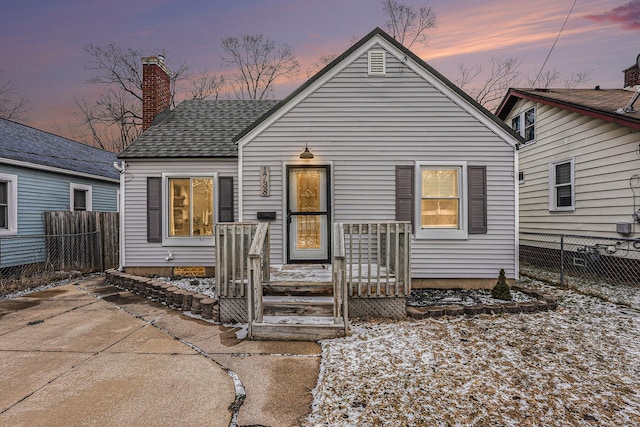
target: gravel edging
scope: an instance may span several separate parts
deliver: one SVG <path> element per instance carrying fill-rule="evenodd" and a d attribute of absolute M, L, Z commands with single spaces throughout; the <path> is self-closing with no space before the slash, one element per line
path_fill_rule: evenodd
<path fill-rule="evenodd" d="M 443 305 L 423 307 L 407 306 L 407 316 L 414 319 L 435 318 L 445 316 L 453 316 L 466 315 L 470 316 L 482 314 L 496 314 L 507 313 L 511 314 L 522 313 L 531 313 L 540 311 L 555 310 L 557 307 L 557 300 L 552 296 L 541 291 L 514 285 L 511 289 L 519 291 L 535 299 L 534 301 L 520 302 L 508 302 L 497 304 L 480 304 L 468 306 L 454 305 Z"/>

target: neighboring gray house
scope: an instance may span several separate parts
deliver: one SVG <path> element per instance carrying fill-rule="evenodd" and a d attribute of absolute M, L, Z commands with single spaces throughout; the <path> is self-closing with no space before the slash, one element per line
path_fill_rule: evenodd
<path fill-rule="evenodd" d="M 42 213 L 47 211 L 87 210 L 92 211 L 118 211 L 119 174 L 112 165 L 117 159 L 115 154 L 98 149 L 9 120 L 0 118 L 0 268 L 34 262 L 40 250 L 33 246 L 40 240 L 29 240 L 25 236 L 41 235 L 45 233 Z"/>
<path fill-rule="evenodd" d="M 522 134 L 526 141 L 519 147 L 519 179 L 520 231 L 537 233 L 568 234 L 615 238 L 639 238 L 640 228 L 640 115 L 638 102 L 640 83 L 638 68 L 634 66 L 625 70 L 625 89 L 509 89 L 496 114 Z"/>
<path fill-rule="evenodd" d="M 215 265 L 213 225 L 220 221 L 241 222 L 271 221 L 271 261 L 274 265 L 299 262 L 328 263 L 331 256 L 331 224 L 337 222 L 373 222 L 412 221 L 411 272 L 413 286 L 493 287 L 502 268 L 512 280 L 518 273 L 516 150 L 520 137 L 443 76 L 380 29 L 375 29 L 282 101 L 186 101 L 146 131 L 120 155 L 125 167 L 121 260 L 126 271 L 141 274 L 169 274 L 174 267 L 203 266 L 211 271 Z M 164 66 L 162 58 L 146 58 L 145 66 L 154 66 L 153 79 Z M 163 111 L 162 105 L 153 114 Z"/>

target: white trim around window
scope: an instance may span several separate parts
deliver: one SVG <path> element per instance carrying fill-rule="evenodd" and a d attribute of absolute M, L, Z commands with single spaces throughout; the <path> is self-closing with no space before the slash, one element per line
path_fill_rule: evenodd
<path fill-rule="evenodd" d="M 549 163 L 549 211 L 554 212 L 568 212 L 575 211 L 575 181 L 574 158 Z"/>
<path fill-rule="evenodd" d="M 415 175 L 415 216 L 417 223 L 416 239 L 468 239 L 468 229 L 467 206 L 468 202 L 467 185 L 467 162 L 416 162 Z M 428 174 L 428 171 L 451 171 L 456 178 L 455 188 L 445 194 L 432 196 L 423 192 L 423 172 Z M 427 224 L 428 218 L 423 210 L 423 204 L 433 204 L 433 201 L 445 201 L 448 209 L 457 203 L 457 218 L 453 217 L 450 224 L 439 225 L 435 224 Z M 443 209 L 439 204 L 438 210 Z"/>
<path fill-rule="evenodd" d="M 18 179 L 17 175 L 7 174 L 0 174 L 0 183 L 6 186 L 6 205 L 4 200 L 0 200 L 0 209 L 4 210 L 6 214 L 6 224 L 0 224 L 0 235 L 12 235 L 17 234 L 18 199 L 17 194 L 17 187 Z"/>
<path fill-rule="evenodd" d="M 84 210 L 88 211 L 92 211 L 92 185 L 87 185 L 75 183 L 71 182 L 70 185 L 70 194 L 69 211 L 75 211 L 74 194 L 75 190 L 85 191 L 86 195 L 86 206 Z"/>
<path fill-rule="evenodd" d="M 511 126 L 514 131 L 519 134 L 525 139 L 524 145 L 534 144 L 536 140 L 537 114 L 535 107 L 531 107 L 523 111 L 512 117 L 511 122 Z"/>
<path fill-rule="evenodd" d="M 203 236 L 193 235 L 193 206 L 189 202 L 189 212 L 187 213 L 190 221 L 189 228 L 189 236 L 170 236 L 170 223 L 172 216 L 172 212 L 170 212 L 170 193 L 171 189 L 169 184 L 171 179 L 181 179 L 190 180 L 190 197 L 193 198 L 193 188 L 192 180 L 197 179 L 211 179 L 213 184 L 213 193 L 211 211 L 213 222 L 210 229 L 215 230 L 215 225 L 218 221 L 218 181 L 217 183 L 218 174 L 207 171 L 194 171 L 187 174 L 183 173 L 162 173 L 162 246 L 214 246 L 214 231 L 209 235 Z"/>

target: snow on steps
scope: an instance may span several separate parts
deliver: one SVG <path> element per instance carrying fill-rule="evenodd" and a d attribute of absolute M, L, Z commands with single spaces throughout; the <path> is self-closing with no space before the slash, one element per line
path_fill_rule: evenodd
<path fill-rule="evenodd" d="M 345 327 L 344 323 L 334 323 L 333 317 L 325 316 L 268 316 L 264 315 L 263 322 L 252 324 L 253 339 L 274 340 L 316 341 L 322 339 L 341 337 L 345 336 Z"/>

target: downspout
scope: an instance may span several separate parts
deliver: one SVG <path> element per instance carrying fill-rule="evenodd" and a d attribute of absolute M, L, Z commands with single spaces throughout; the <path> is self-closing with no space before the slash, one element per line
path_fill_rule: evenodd
<path fill-rule="evenodd" d="M 243 222 L 243 172 L 242 161 L 243 157 L 242 150 L 242 144 L 238 142 L 238 203 L 238 222 Z"/>
<path fill-rule="evenodd" d="M 120 200 L 119 204 L 120 208 L 119 217 L 119 264 L 118 271 L 124 271 L 125 249 L 124 234 L 125 236 L 124 229 L 125 207 L 125 178 L 126 162 L 122 159 L 120 166 L 114 161 L 114 168 L 119 172 L 120 178 Z"/>
<path fill-rule="evenodd" d="M 514 186 L 515 208 L 515 240 L 515 280 L 519 279 L 519 184 L 519 160 L 518 156 L 519 146 L 517 143 L 514 150 Z"/>

